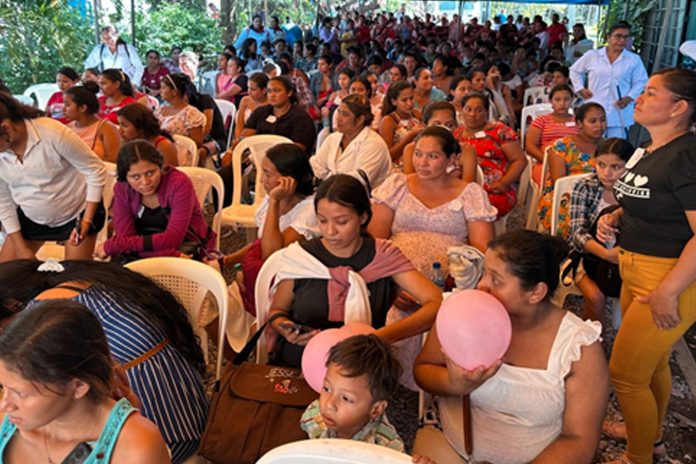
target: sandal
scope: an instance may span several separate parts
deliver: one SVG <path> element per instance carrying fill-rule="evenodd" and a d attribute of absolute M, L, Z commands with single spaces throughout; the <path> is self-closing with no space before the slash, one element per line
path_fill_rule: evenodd
<path fill-rule="evenodd" d="M 602 433 L 606 436 L 617 441 L 625 442 L 627 438 L 626 426 L 624 422 L 619 420 L 604 420 L 602 426 Z"/>

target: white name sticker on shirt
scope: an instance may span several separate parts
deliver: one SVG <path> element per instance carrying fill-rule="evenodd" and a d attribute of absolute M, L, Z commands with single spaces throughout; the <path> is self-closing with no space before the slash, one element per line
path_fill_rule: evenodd
<path fill-rule="evenodd" d="M 628 161 L 626 165 L 626 169 L 632 169 L 642 158 L 645 152 L 645 148 L 637 148 L 634 152 L 634 153 Z"/>
<path fill-rule="evenodd" d="M 565 126 L 570 127 L 575 127 L 576 125 L 575 121 L 567 121 L 565 124 Z"/>
<path fill-rule="evenodd" d="M 484 138 L 486 137 L 486 133 L 483 131 L 479 131 L 474 134 L 475 138 L 479 139 Z"/>
<path fill-rule="evenodd" d="M 277 119 L 274 115 L 270 115 L 266 118 L 266 122 L 267 122 L 271 124 L 275 123 L 277 120 Z"/>

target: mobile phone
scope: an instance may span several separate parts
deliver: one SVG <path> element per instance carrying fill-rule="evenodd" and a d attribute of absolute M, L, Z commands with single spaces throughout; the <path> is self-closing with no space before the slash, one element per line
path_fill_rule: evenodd
<path fill-rule="evenodd" d="M 84 463 L 92 452 L 92 448 L 89 444 L 85 442 L 80 442 L 62 462 L 62 464 L 79 464 Z"/>
<path fill-rule="evenodd" d="M 75 226 L 76 237 L 75 240 L 75 245 L 77 245 L 80 243 L 81 239 L 82 238 L 80 234 L 81 230 L 81 219 L 79 215 L 76 219 Z"/>
<path fill-rule="evenodd" d="M 293 330 L 299 333 L 306 333 L 310 332 L 314 330 L 313 328 L 305 325 L 295 323 L 291 321 L 284 321 L 280 323 L 281 327 L 282 327 L 287 330 Z"/>

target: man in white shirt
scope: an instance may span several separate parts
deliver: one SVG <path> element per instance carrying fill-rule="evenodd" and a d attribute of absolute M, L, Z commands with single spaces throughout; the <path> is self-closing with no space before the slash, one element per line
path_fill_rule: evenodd
<path fill-rule="evenodd" d="M 624 49 L 625 41 L 630 37 L 630 30 L 627 23 L 619 23 L 611 28 L 607 36 L 608 42 L 606 47 L 596 50 L 591 50 L 587 52 L 570 67 L 570 75 L 574 90 L 587 102 L 596 102 L 603 106 L 607 115 L 607 137 L 627 138 L 629 128 L 634 124 L 633 113 L 634 101 L 642 92 L 648 80 L 647 72 L 643 63 L 638 55 Z"/>
<path fill-rule="evenodd" d="M 144 68 L 139 57 L 137 50 L 133 45 L 125 43 L 119 36 L 118 32 L 114 26 L 107 26 L 102 29 L 101 35 L 103 43 L 95 46 L 87 58 L 84 63 L 85 68 L 97 68 L 101 71 L 113 68 L 122 70 L 130 78 L 131 82 L 134 86 L 140 84 Z"/>

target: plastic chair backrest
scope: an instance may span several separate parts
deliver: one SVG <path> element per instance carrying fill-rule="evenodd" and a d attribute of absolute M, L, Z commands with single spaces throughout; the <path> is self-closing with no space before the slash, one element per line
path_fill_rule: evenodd
<path fill-rule="evenodd" d="M 117 168 L 115 163 L 108 162 L 104 162 L 107 173 L 106 180 L 102 195 L 103 204 L 106 210 L 106 218 L 104 226 L 97 236 L 97 243 L 105 242 L 108 237 L 108 229 L 110 213 L 110 208 L 113 201 L 114 194 L 114 190 L 117 180 Z"/>
<path fill-rule="evenodd" d="M 198 327 L 197 323 L 204 299 L 209 292 L 215 299 L 219 313 L 218 348 L 217 355 L 216 380 L 220 381 L 226 332 L 228 300 L 227 285 L 221 274 L 213 268 L 200 262 L 188 259 L 172 257 L 154 257 L 128 263 L 126 267 L 133 271 L 143 274 L 176 296 L 189 313 L 189 318 L 196 334 L 200 337 L 202 351 L 207 354 L 207 337 L 204 330 Z"/>
<path fill-rule="evenodd" d="M 407 464 L 412 462 L 412 458 L 408 455 L 383 446 L 363 442 L 355 440 L 337 439 L 310 439 L 286 444 L 271 450 L 258 460 L 256 464 Z"/>
<path fill-rule="evenodd" d="M 552 204 L 551 219 L 551 235 L 556 235 L 558 226 L 558 217 L 560 206 L 564 200 L 565 201 L 570 202 L 570 197 L 573 186 L 576 182 L 590 175 L 590 173 L 584 173 L 580 174 L 572 175 L 562 177 L 556 180 L 554 187 Z"/>
<path fill-rule="evenodd" d="M 227 147 L 222 148 L 225 149 L 230 146 L 231 139 L 234 132 L 236 113 L 237 110 L 235 105 L 227 100 L 219 99 L 215 99 L 215 103 L 217 104 L 218 108 L 221 112 L 225 127 L 228 133 L 227 142 Z"/>
<path fill-rule="evenodd" d="M 525 138 L 528 127 L 534 119 L 542 115 L 552 113 L 553 111 L 550 103 L 542 103 L 540 104 L 530 105 L 522 108 L 521 118 L 520 133 L 521 143 L 524 148 L 525 145 Z"/>
<path fill-rule="evenodd" d="M 266 259 L 258 273 L 255 285 L 255 299 L 256 307 L 257 327 L 261 327 L 266 321 L 272 297 L 270 290 L 274 278 L 278 271 L 282 257 L 282 249 L 271 255 Z M 261 364 L 266 362 L 268 341 L 264 333 L 259 339 L 256 352 L 257 362 Z"/>
<path fill-rule="evenodd" d="M 484 175 L 483 171 L 480 165 L 477 165 L 477 170 L 476 175 L 475 182 L 481 186 L 483 186 L 485 178 Z"/>
<path fill-rule="evenodd" d="M 44 83 L 40 84 L 36 84 L 29 87 L 23 92 L 24 96 L 35 99 L 37 107 L 43 110 L 46 106 L 48 101 L 53 94 L 59 90 L 57 84 L 53 83 Z"/>
<path fill-rule="evenodd" d="M 547 86 L 538 86 L 536 87 L 531 87 L 526 89 L 524 93 L 523 102 L 523 106 L 533 105 L 541 103 L 547 103 L 549 99 L 548 95 L 550 90 Z"/>
<path fill-rule="evenodd" d="M 153 112 L 157 110 L 160 107 L 160 103 L 158 99 L 150 95 L 147 95 L 147 97 L 148 103 Z"/>
<path fill-rule="evenodd" d="M 198 166 L 198 150 L 195 142 L 188 137 L 182 135 L 174 134 L 173 137 L 177 150 L 179 166 Z"/>
<path fill-rule="evenodd" d="M 13 94 L 12 97 L 16 100 L 26 105 L 32 106 L 35 104 L 34 100 L 30 97 L 25 95 Z"/>
<path fill-rule="evenodd" d="M 233 182 L 232 206 L 241 205 L 242 183 L 242 157 L 247 148 L 251 152 L 250 157 L 256 167 L 255 190 L 254 205 L 260 205 L 265 197 L 266 193 L 263 187 L 261 180 L 262 173 L 261 164 L 267 150 L 276 145 L 286 143 L 294 143 L 290 139 L 276 135 L 255 135 L 242 139 L 232 152 Z"/>
<path fill-rule="evenodd" d="M 188 175 L 192 182 L 196 192 L 196 196 L 200 204 L 202 211 L 205 206 L 205 201 L 212 187 L 216 191 L 217 197 L 216 213 L 213 219 L 213 223 L 212 230 L 217 234 L 216 246 L 219 250 L 220 242 L 220 225 L 219 214 L 223 207 L 224 195 L 224 183 L 220 175 L 216 172 L 209 169 L 198 167 L 178 167 L 177 169 Z"/>

